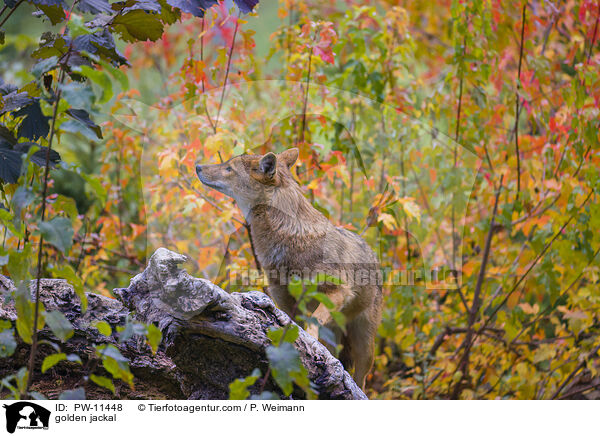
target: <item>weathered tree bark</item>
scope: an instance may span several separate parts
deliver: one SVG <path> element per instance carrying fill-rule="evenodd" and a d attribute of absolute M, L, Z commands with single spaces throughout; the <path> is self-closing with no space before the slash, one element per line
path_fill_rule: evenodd
<path fill-rule="evenodd" d="M 154 253 L 146 270 L 132 279 L 129 288 L 113 290 L 118 300 L 90 293 L 88 310 L 82 315 L 79 301 L 70 285 L 65 280 L 43 279 L 41 286 L 41 297 L 47 311 L 60 309 L 74 326 L 75 336 L 61 345 L 63 352 L 78 354 L 84 361 L 83 365 L 64 361 L 43 375 L 38 374 L 43 357 L 55 351 L 50 346 L 41 344 L 33 388 L 52 398 L 65 389 L 85 385 L 88 398 L 109 398 L 110 393 L 85 382 L 84 378 L 92 367 L 99 373 L 92 344 L 113 343 L 129 361 L 135 378 L 135 392 L 125 384 L 117 385 L 120 398 L 228 399 L 229 385 L 236 378 L 248 376 L 256 367 L 265 375 L 268 366 L 265 351 L 270 342 L 266 334 L 271 327 L 280 327 L 292 322 L 288 316 L 277 308 L 268 296 L 260 292 L 228 293 L 206 280 L 192 277 L 178 266 L 186 261 L 186 257 L 162 248 Z M 321 399 L 366 399 L 365 395 L 357 386 L 338 360 L 320 343 L 301 329 L 295 346 Z M 115 334 L 109 338 L 102 335 L 91 324 L 102 319 L 114 327 L 125 324 L 127 316 L 146 323 L 155 323 L 163 333 L 163 340 L 155 356 L 148 346 L 137 338 L 119 344 Z M 15 285 L 0 275 L 0 319 L 17 320 L 13 301 L 5 299 Z M 30 347 L 20 343 L 14 357 L 0 360 L 0 377 L 6 376 L 24 365 Z M 270 379 L 264 388 L 285 398 Z M 54 340 L 50 331 L 44 328 L 40 339 Z M 292 393 L 291 398 L 304 398 L 304 393 L 299 388 Z M 257 393 L 257 385 L 249 391 Z"/>

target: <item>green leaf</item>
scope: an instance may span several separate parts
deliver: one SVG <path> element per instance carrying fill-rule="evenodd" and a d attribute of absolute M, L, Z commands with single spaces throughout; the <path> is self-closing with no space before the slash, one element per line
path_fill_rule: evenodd
<path fill-rule="evenodd" d="M 315 293 L 312 298 L 313 298 L 323 304 L 328 310 L 334 309 L 335 305 L 327 295 L 322 293 Z"/>
<path fill-rule="evenodd" d="M 257 395 L 253 395 L 249 398 L 252 400 L 280 400 L 280 397 L 274 393 L 269 391 L 265 391 Z"/>
<path fill-rule="evenodd" d="M 157 352 L 158 347 L 162 340 L 162 333 L 159 328 L 155 325 L 151 323 L 152 324 L 148 324 L 146 336 L 149 344 L 154 354 Z"/>
<path fill-rule="evenodd" d="M 11 205 L 14 210 L 15 218 L 20 220 L 22 211 L 29 205 L 30 205 L 35 198 L 35 196 L 32 191 L 32 190 L 25 186 L 19 186 L 13 195 L 11 201 Z"/>
<path fill-rule="evenodd" d="M 29 394 L 34 400 L 41 401 L 47 401 L 48 399 L 46 396 L 36 391 L 30 391 Z"/>
<path fill-rule="evenodd" d="M 91 380 L 98 385 L 105 388 L 109 390 L 114 394 L 115 394 L 115 390 L 113 382 L 109 378 L 102 376 L 91 374 L 90 377 Z"/>
<path fill-rule="evenodd" d="M 49 221 L 44 221 L 39 223 L 39 229 L 45 240 L 64 254 L 67 254 L 71 248 L 74 232 L 69 219 L 62 217 L 56 217 Z"/>
<path fill-rule="evenodd" d="M 271 328 L 267 333 L 273 344 L 280 344 L 284 342 L 294 343 L 297 339 L 299 335 L 299 329 L 298 325 L 294 324 L 290 324 L 287 328 Z"/>
<path fill-rule="evenodd" d="M 267 347 L 266 352 L 272 371 L 273 377 L 286 396 L 290 395 L 293 390 L 293 383 L 296 377 L 302 374 L 302 370 L 306 371 L 302 365 L 300 359 L 299 354 L 292 344 L 285 342 L 277 347 L 271 346 Z"/>
<path fill-rule="evenodd" d="M 320 272 L 316 275 L 314 282 L 318 284 L 327 283 L 335 284 L 336 285 L 340 285 L 344 283 L 340 278 Z"/>
<path fill-rule="evenodd" d="M 0 333 L 0 358 L 7 358 L 13 355 L 16 349 L 17 345 L 14 335 L 14 331 L 11 327 L 10 329 L 3 329 Z"/>
<path fill-rule="evenodd" d="M 113 95 L 112 82 L 109 76 L 105 72 L 93 69 L 93 68 L 86 65 L 82 65 L 84 66 L 74 67 L 73 70 L 100 86 L 102 93 L 101 97 L 98 103 L 102 104 L 107 103 L 111 99 Z"/>
<path fill-rule="evenodd" d="M 103 360 L 103 366 L 114 378 L 123 380 L 131 386 L 133 386 L 133 375 L 130 370 L 128 364 L 123 362 L 118 362 L 111 357 L 105 357 Z"/>
<path fill-rule="evenodd" d="M 71 390 L 69 390 L 62 392 L 59 396 L 59 400 L 86 400 L 85 389 L 82 387 Z"/>
<path fill-rule="evenodd" d="M 99 321 L 93 324 L 93 325 L 102 335 L 107 336 L 111 336 L 112 332 L 112 328 L 111 327 L 107 322 L 103 321 Z"/>
<path fill-rule="evenodd" d="M 58 4 L 52 5 L 36 4 L 37 7 L 44 12 L 44 13 L 51 21 L 52 25 L 56 25 L 66 19 L 65 11 L 62 5 Z"/>
<path fill-rule="evenodd" d="M 145 41 L 147 40 L 156 41 L 162 36 L 163 30 L 163 25 L 160 19 L 159 15 L 147 12 L 138 8 L 122 15 L 117 15 L 112 21 L 111 25 L 115 33 L 120 34 L 124 41 L 129 42 Z"/>
<path fill-rule="evenodd" d="M 109 344 L 105 344 L 97 347 L 97 352 L 104 357 L 110 357 L 119 362 L 128 362 L 128 359 L 123 356 L 120 352 L 114 345 Z"/>
<path fill-rule="evenodd" d="M 53 70 L 58 67 L 58 56 L 53 56 L 39 61 L 32 67 L 31 72 L 36 78 L 39 78 L 46 73 Z"/>
<path fill-rule="evenodd" d="M 80 83 L 71 82 L 69 83 L 60 85 L 62 95 L 69 104 L 74 108 L 89 111 L 92 109 L 92 105 L 95 99 L 93 91 L 89 85 L 80 84 Z"/>
<path fill-rule="evenodd" d="M 66 360 L 67 356 L 65 353 L 57 353 L 46 356 L 42 364 L 42 373 L 45 373 L 46 371 L 60 362 L 64 360 Z"/>
<path fill-rule="evenodd" d="M 290 280 L 288 284 L 288 290 L 292 296 L 296 299 L 300 298 L 304 292 L 304 283 L 301 279 L 297 278 L 295 278 Z"/>
<path fill-rule="evenodd" d="M 77 223 L 79 213 L 78 212 L 76 203 L 74 199 L 63 195 L 58 195 L 54 203 L 55 209 L 64 212 L 70 220 L 73 226 Z"/>
<path fill-rule="evenodd" d="M 17 313 L 16 328 L 19 335 L 25 343 L 31 344 L 32 342 L 33 327 L 35 311 L 35 305 L 31 298 L 28 281 L 22 281 L 15 292 L 15 306 Z M 37 326 L 39 330 L 44 326 L 43 305 L 40 301 Z"/>
<path fill-rule="evenodd" d="M 85 180 L 96 196 L 100 201 L 102 206 L 106 202 L 107 194 L 106 190 L 101 183 L 99 179 L 95 176 L 86 174 L 82 172 L 80 174 Z"/>
<path fill-rule="evenodd" d="M 338 311 L 330 311 L 330 314 L 336 324 L 345 332 L 346 330 L 346 318 L 344 314 Z"/>
<path fill-rule="evenodd" d="M 74 332 L 71 324 L 62 312 L 55 310 L 54 311 L 46 312 L 45 319 L 47 324 L 55 335 L 63 342 L 64 342 L 73 336 Z"/>
<path fill-rule="evenodd" d="M 251 375 L 244 378 L 239 378 L 230 383 L 229 388 L 229 400 L 243 400 L 248 398 L 249 394 L 248 388 L 256 383 L 256 382 L 261 376 L 261 371 L 257 368 L 253 370 Z"/>
<path fill-rule="evenodd" d="M 119 342 L 122 343 L 127 341 L 135 335 L 146 335 L 147 329 L 145 325 L 137 322 L 133 322 L 129 319 L 127 319 L 124 327 L 117 326 L 117 330 L 119 334 Z"/>
<path fill-rule="evenodd" d="M 68 353 L 67 358 L 68 361 L 77 363 L 82 364 L 82 360 L 81 359 L 78 355 L 74 354 L 69 354 Z"/>

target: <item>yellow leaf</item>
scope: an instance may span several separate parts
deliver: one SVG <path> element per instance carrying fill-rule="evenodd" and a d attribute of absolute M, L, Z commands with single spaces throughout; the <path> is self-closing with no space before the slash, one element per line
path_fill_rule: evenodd
<path fill-rule="evenodd" d="M 391 230 L 396 230 L 397 226 L 395 218 L 391 215 L 386 213 L 381 213 L 378 217 L 378 221 L 383 223 L 385 227 Z"/>

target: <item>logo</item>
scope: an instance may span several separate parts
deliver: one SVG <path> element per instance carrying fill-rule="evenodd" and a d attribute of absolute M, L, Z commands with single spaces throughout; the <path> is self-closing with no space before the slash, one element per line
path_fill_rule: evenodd
<path fill-rule="evenodd" d="M 4 405 L 6 416 L 6 428 L 9 433 L 14 433 L 16 428 L 23 429 L 48 429 L 50 415 L 50 411 L 41 406 L 31 402 L 21 401 L 8 405 Z"/>

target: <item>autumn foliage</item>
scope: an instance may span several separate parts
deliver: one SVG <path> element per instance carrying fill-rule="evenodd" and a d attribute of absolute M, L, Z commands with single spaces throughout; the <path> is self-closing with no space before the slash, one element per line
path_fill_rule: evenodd
<path fill-rule="evenodd" d="M 598 385 L 598 311 L 600 202 L 598 198 L 600 107 L 599 4 L 590 0 L 554 2 L 461 1 L 411 2 L 377 0 L 333 2 L 282 0 L 277 5 L 262 1 L 249 15 L 225 1 L 212 6 L 202 17 L 162 10 L 160 33 L 132 38 L 121 26 L 114 29 L 125 42 L 122 63 L 101 59 L 90 68 L 78 67 L 85 80 L 61 77 L 61 68 L 40 73 L 31 81 L 57 83 L 71 106 L 80 98 L 93 119 L 64 112 L 85 127 L 66 124 L 53 141 L 63 163 L 51 171 L 44 203 L 44 166 L 30 164 L 18 180 L 3 178 L 1 216 L 3 225 L 2 272 L 15 280 L 35 277 L 40 236 L 44 234 L 43 275 L 66 278 L 79 289 L 109 294 L 142 269 L 148 256 L 160 245 L 190 256 L 189 270 L 231 291 L 260 290 L 266 285 L 252 250 L 245 219 L 230 199 L 201 185 L 193 173 L 196 162 L 218 163 L 240 153 L 261 153 L 299 146 L 301 159 L 294 172 L 311 202 L 333 222 L 363 235 L 380 257 L 385 278 L 383 323 L 379 327 L 375 367 L 367 382 L 367 395 L 378 399 L 493 398 L 556 399 L 592 392 Z M 16 118 L 0 106 L 1 134 L 18 130 Z M 14 143 L 36 141 L 47 147 L 46 132 L 36 132 L 25 139 Z M 6 43 L 29 53 L 40 49 L 7 37 Z M 83 188 L 78 193 L 63 188 L 73 176 Z M 42 100 L 42 115 L 51 119 L 53 106 Z M 82 83 L 91 83 L 89 94 L 75 93 Z M 270 28 L 264 17 L 276 7 Z"/>

